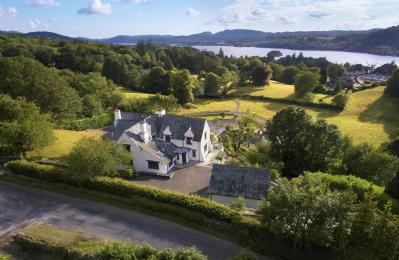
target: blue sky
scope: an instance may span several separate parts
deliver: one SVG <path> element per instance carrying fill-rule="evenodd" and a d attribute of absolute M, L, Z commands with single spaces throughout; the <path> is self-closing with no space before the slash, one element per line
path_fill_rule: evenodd
<path fill-rule="evenodd" d="M 15 30 L 23 32 L 34 31 L 51 31 L 70 36 L 77 36 L 97 38 L 119 35 L 160 34 L 186 35 L 206 31 L 216 32 L 226 29 L 252 29 L 272 32 L 283 31 L 314 30 L 357 29 L 383 28 L 399 24 L 399 0 L 0 0 L 0 30 Z"/>

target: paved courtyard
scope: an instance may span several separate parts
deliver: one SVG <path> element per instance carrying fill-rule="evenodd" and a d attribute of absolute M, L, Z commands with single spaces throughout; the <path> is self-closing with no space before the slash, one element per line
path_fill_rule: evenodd
<path fill-rule="evenodd" d="M 167 179 L 158 177 L 143 175 L 137 177 L 134 182 L 138 184 L 149 185 L 154 186 L 161 189 L 166 189 L 179 192 L 193 194 L 197 194 L 202 196 L 206 195 L 210 180 L 212 167 L 208 166 L 201 166 L 195 165 L 195 166 L 179 169 L 174 171 L 174 175 L 171 179 Z"/>

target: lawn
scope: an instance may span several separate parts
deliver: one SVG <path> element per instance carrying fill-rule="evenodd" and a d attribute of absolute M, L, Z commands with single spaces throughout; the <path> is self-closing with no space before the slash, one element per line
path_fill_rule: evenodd
<path fill-rule="evenodd" d="M 230 95 L 241 96 L 245 95 L 256 96 L 262 96 L 271 98 L 286 99 L 295 99 L 295 86 L 274 81 L 270 81 L 270 85 L 259 88 L 259 87 L 248 86 L 244 87 L 238 87 L 229 93 Z M 324 94 L 313 94 L 311 102 L 312 101 L 315 103 L 325 103 L 332 104 L 332 97 Z"/>
<path fill-rule="evenodd" d="M 155 94 L 150 94 L 146 93 L 138 92 L 130 90 L 127 89 L 122 87 L 118 87 L 117 90 L 119 92 L 123 95 L 122 96 L 128 100 L 133 99 L 138 99 L 147 98 L 154 95 Z"/>
<path fill-rule="evenodd" d="M 98 138 L 102 136 L 104 132 L 100 130 L 75 131 L 63 130 L 54 130 L 54 135 L 56 139 L 54 143 L 50 145 L 39 151 L 35 151 L 27 155 L 30 157 L 41 157 L 49 159 L 57 158 L 67 154 L 70 152 L 74 144 L 80 139 L 84 137 L 94 137 Z"/>
<path fill-rule="evenodd" d="M 256 96 L 263 96 L 273 98 L 292 98 L 294 94 L 294 86 L 281 83 L 275 81 L 271 81 L 269 86 L 261 87 L 262 88 L 250 86 L 242 87 L 238 87 L 229 93 L 229 94 L 237 96 L 247 95 Z"/>
<path fill-rule="evenodd" d="M 374 145 L 378 145 L 394 137 L 399 134 L 399 114 L 396 112 L 399 111 L 399 100 L 383 96 L 384 86 L 353 93 L 344 111 L 339 112 L 326 109 L 312 108 L 306 108 L 307 112 L 315 119 L 324 119 L 331 123 L 336 124 L 341 130 L 343 134 L 352 138 L 355 143 L 367 142 Z M 255 112 L 264 117 L 271 118 L 279 111 L 288 105 L 284 103 L 240 100 L 238 108 L 242 112 L 250 111 Z M 234 99 L 225 99 L 223 100 L 198 100 L 195 104 L 197 108 L 179 110 L 179 114 L 185 114 L 209 111 L 217 111 L 226 110 L 237 111 L 237 101 Z"/>

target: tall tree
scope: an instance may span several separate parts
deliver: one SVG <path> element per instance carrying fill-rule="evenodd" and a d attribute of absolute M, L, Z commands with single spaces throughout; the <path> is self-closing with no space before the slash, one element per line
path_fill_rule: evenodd
<path fill-rule="evenodd" d="M 310 71 L 306 71 L 297 75 L 295 82 L 295 93 L 297 97 L 304 97 L 307 93 L 311 92 L 315 89 L 320 85 L 320 74 L 318 73 L 314 73 Z"/>
<path fill-rule="evenodd" d="M 341 77 L 345 75 L 346 71 L 345 67 L 339 64 L 334 64 L 330 66 L 327 71 L 331 81 L 335 83 L 337 83 Z"/>
<path fill-rule="evenodd" d="M 49 120 L 48 116 L 40 114 L 38 107 L 33 103 L 28 102 L 23 98 L 13 99 L 9 96 L 3 94 L 0 98 L 0 146 L 6 147 L 9 152 L 18 154 L 23 158 L 27 152 L 42 148 L 50 144 L 54 141 L 53 132 L 52 134 L 53 127 Z"/>
<path fill-rule="evenodd" d="M 39 105 L 41 111 L 47 113 L 51 113 L 55 119 L 63 119 L 74 118 L 77 114 L 81 112 L 82 107 L 80 98 L 75 90 L 69 86 L 65 79 L 60 76 L 55 69 L 48 68 L 34 60 L 22 57 L 15 57 L 13 58 L 0 58 L 0 89 L 2 93 L 7 94 L 14 98 L 21 96 L 25 97 L 28 101 L 32 101 Z"/>
<path fill-rule="evenodd" d="M 267 131 L 271 145 L 271 155 L 274 159 L 283 163 L 283 168 L 282 172 L 284 176 L 295 177 L 301 174 L 305 171 L 325 171 L 332 167 L 340 157 L 342 153 L 342 144 L 340 132 L 336 126 L 328 124 L 324 121 L 320 120 L 313 122 L 310 116 L 306 113 L 304 109 L 293 106 L 280 110 L 267 125 Z"/>
<path fill-rule="evenodd" d="M 183 105 L 191 102 L 195 99 L 194 98 L 192 91 L 192 87 L 191 83 L 190 74 L 188 70 L 183 70 L 179 71 L 172 71 L 170 77 L 170 81 L 169 83 L 174 95 L 177 98 L 179 103 Z"/>
<path fill-rule="evenodd" d="M 212 72 L 207 74 L 205 79 L 204 86 L 204 94 L 208 96 L 215 96 L 219 94 L 220 86 L 220 81 L 219 76 Z"/>
<path fill-rule="evenodd" d="M 390 96 L 394 97 L 398 97 L 399 95 L 399 68 L 392 73 L 392 74 L 391 78 L 388 80 L 386 90 L 385 88 L 385 93 Z"/>
<path fill-rule="evenodd" d="M 263 86 L 268 85 L 270 84 L 270 80 L 272 76 L 272 72 L 271 67 L 267 64 L 261 63 L 255 67 L 252 73 L 252 81 L 255 86 L 259 86 L 259 87 Z"/>

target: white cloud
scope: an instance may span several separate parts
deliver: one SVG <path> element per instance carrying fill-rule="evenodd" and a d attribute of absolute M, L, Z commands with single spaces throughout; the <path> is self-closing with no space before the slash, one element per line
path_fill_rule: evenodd
<path fill-rule="evenodd" d="M 189 8 L 188 10 L 187 8 L 186 15 L 191 16 L 197 16 L 199 15 L 199 11 L 196 10 L 192 8 Z"/>
<path fill-rule="evenodd" d="M 79 10 L 78 11 L 79 14 L 91 15 L 95 14 L 108 15 L 112 13 L 112 11 L 111 4 L 107 4 L 102 2 L 102 0 L 92 0 L 88 7 L 83 8 Z"/>
<path fill-rule="evenodd" d="M 7 9 L 7 13 L 9 17 L 14 18 L 16 17 L 18 13 L 16 8 L 14 7 L 8 7 Z"/>
<path fill-rule="evenodd" d="M 294 0 L 231 0 L 228 5 L 221 9 L 220 13 L 216 19 L 207 24 L 212 24 L 216 23 L 223 28 L 230 27 L 241 27 L 271 31 L 317 30 L 352 29 L 362 29 L 386 27 L 399 24 L 399 17 L 397 13 L 399 10 L 399 0 Z"/>
<path fill-rule="evenodd" d="M 14 7 L 5 7 L 3 8 L 0 4 L 0 18 L 9 19 L 11 19 L 16 18 L 16 17 L 18 13 L 16 8 Z"/>
<path fill-rule="evenodd" d="M 49 7 L 56 6 L 60 6 L 60 3 L 54 0 L 26 0 L 25 3 L 29 6 L 39 7 L 44 6 Z"/>
<path fill-rule="evenodd" d="M 29 27 L 34 30 L 38 28 L 41 24 L 40 20 L 36 19 L 32 20 L 30 20 L 29 23 Z"/>
<path fill-rule="evenodd" d="M 268 16 L 268 12 L 266 10 L 263 6 L 263 1 L 257 0 L 234 0 L 232 4 L 223 8 L 222 10 L 222 14 L 217 20 L 217 22 L 225 26 L 230 25 L 238 25 L 251 24 L 262 21 Z"/>

